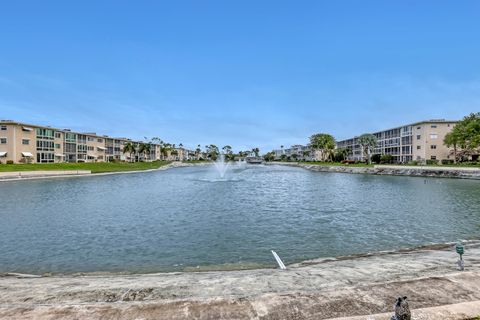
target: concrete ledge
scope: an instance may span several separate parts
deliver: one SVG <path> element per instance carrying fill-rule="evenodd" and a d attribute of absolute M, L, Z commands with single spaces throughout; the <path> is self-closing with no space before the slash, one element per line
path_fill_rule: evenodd
<path fill-rule="evenodd" d="M 29 171 L 7 172 L 0 172 L 0 180 L 19 179 L 31 178 L 48 177 L 66 176 L 77 175 L 86 175 L 91 174 L 91 170 L 40 170 L 38 171 Z"/>
<path fill-rule="evenodd" d="M 412 310 L 412 320 L 460 320 L 471 319 L 480 316 L 480 301 L 475 301 L 471 302 L 468 302 L 442 306 Z M 333 318 L 327 320 L 391 320 L 393 312 L 389 313 L 385 313 L 373 315 L 349 317 Z"/>

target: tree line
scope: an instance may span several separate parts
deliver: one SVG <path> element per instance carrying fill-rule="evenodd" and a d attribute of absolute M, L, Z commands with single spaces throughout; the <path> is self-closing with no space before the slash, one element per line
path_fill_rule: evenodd
<path fill-rule="evenodd" d="M 443 142 L 448 147 L 453 147 L 454 164 L 460 161 L 465 161 L 480 154 L 480 112 L 476 112 L 464 117 L 461 121 L 457 122 L 456 124 L 450 132 L 446 134 Z"/>

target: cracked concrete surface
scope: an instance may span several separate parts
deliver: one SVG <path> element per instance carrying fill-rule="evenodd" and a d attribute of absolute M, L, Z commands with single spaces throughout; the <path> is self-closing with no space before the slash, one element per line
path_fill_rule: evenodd
<path fill-rule="evenodd" d="M 289 266 L 287 270 L 262 269 L 258 270 L 122 275 L 109 274 L 97 275 L 71 275 L 40 277 L 4 274 L 0 279 L 0 318 L 12 319 L 227 319 L 325 319 L 359 316 L 351 319 L 369 319 L 366 315 L 381 314 L 374 319 L 382 319 L 393 311 L 393 304 L 397 296 L 408 296 L 412 309 L 433 308 L 443 306 L 465 304 L 473 307 L 480 298 L 480 241 L 471 241 L 466 244 L 465 260 L 466 270 L 462 272 L 456 269 L 456 255 L 451 245 L 441 245 L 409 250 L 313 260 Z M 458 319 L 454 313 L 450 318 L 442 316 L 441 320 Z"/>

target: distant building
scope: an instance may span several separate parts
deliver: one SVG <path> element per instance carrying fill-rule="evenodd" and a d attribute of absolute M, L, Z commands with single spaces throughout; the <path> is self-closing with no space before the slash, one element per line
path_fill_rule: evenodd
<path fill-rule="evenodd" d="M 439 160 L 454 159 L 451 155 L 451 148 L 446 147 L 443 143 L 444 136 L 453 129 L 457 121 L 449 121 L 442 119 L 435 119 L 433 120 L 423 121 L 373 133 L 378 141 L 377 146 L 371 154 L 378 154 L 383 155 L 387 154 L 392 155 L 394 163 L 406 163 L 413 160 L 421 161 L 432 160 Z M 347 159 L 360 161 L 365 160 L 357 136 L 349 139 L 336 142 L 337 148 L 348 148 L 350 152 Z"/>
<path fill-rule="evenodd" d="M 0 162 L 5 164 L 8 160 L 17 163 L 50 163 L 73 162 L 95 162 L 118 161 L 141 161 L 164 160 L 189 160 L 195 152 L 182 148 L 173 148 L 166 156 L 161 154 L 161 146 L 152 142 L 150 154 L 141 154 L 137 152 L 132 154 L 122 152 L 125 144 L 129 142 L 138 146 L 141 142 L 131 140 L 127 138 L 115 138 L 107 136 L 100 136 L 94 133 L 86 133 L 74 132 L 68 129 L 61 129 L 6 120 L 0 120 Z"/>
<path fill-rule="evenodd" d="M 309 161 L 320 160 L 318 157 L 319 153 L 311 149 L 310 146 L 300 145 L 292 145 L 290 148 L 273 150 L 275 160 L 300 160 Z"/>

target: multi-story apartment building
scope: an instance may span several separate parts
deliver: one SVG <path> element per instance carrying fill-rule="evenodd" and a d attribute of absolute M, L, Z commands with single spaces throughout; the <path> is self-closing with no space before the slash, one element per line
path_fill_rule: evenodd
<path fill-rule="evenodd" d="M 423 121 L 390 129 L 372 133 L 377 139 L 377 146 L 372 154 L 391 154 L 395 163 L 405 163 L 414 160 L 420 161 L 433 160 L 441 160 L 452 159 L 451 150 L 442 143 L 445 136 L 454 126 L 457 121 L 449 121 L 442 119 L 435 119 L 433 120 Z M 364 160 L 364 155 L 358 141 L 359 137 L 355 137 L 337 142 L 337 148 L 348 148 L 349 152 L 348 158 L 351 160 Z"/>
<path fill-rule="evenodd" d="M 193 152 L 183 148 L 178 148 L 176 153 L 167 157 L 161 157 L 161 145 L 151 143 L 150 154 L 130 154 L 122 152 L 125 145 L 128 141 L 138 146 L 141 142 L 135 141 L 125 138 L 114 138 L 106 136 L 100 136 L 94 133 L 87 133 L 73 132 L 68 129 L 59 129 L 46 126 L 33 125 L 7 120 L 0 120 L 0 164 L 11 160 L 15 163 L 45 163 L 78 162 L 130 161 L 169 160 L 188 160 Z"/>
<path fill-rule="evenodd" d="M 284 159 L 295 160 L 306 160 L 304 161 L 320 160 L 319 156 L 319 152 L 312 150 L 311 146 L 297 145 L 292 145 L 290 148 L 273 150 L 275 160 L 282 160 L 282 154 Z"/>

